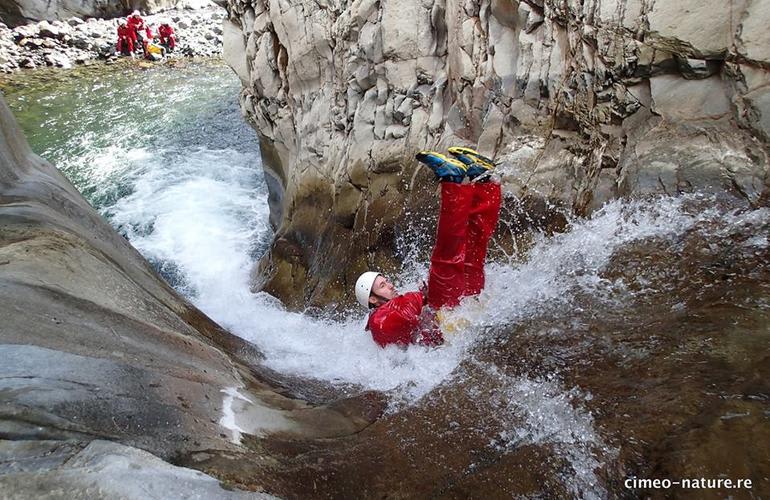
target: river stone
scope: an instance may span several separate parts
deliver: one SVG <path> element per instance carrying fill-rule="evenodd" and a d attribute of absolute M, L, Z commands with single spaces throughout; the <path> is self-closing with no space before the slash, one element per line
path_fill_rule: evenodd
<path fill-rule="evenodd" d="M 55 26 L 50 23 L 44 21 L 38 24 L 38 28 L 39 36 L 46 38 L 61 38 L 64 33 L 59 27 Z"/>
<path fill-rule="evenodd" d="M 68 69 L 72 67 L 72 63 L 68 56 L 62 53 L 53 53 L 45 56 L 46 63 L 51 66 L 54 66 L 65 69 Z"/>
<path fill-rule="evenodd" d="M 128 499 L 167 498 L 267 499 L 276 497 L 264 494 L 226 490 L 217 479 L 195 470 L 174 466 L 147 452 L 120 444 L 101 440 L 94 440 L 89 443 L 74 441 L 0 441 L 0 488 L 3 492 L 3 498 L 10 500 L 31 498 L 46 499 L 68 498 L 73 500 L 101 498 L 124 498 Z"/>
<path fill-rule="evenodd" d="M 73 0 L 10 0 L 0 5 L 0 17 L 11 26 L 16 26 L 30 22 L 46 20 L 51 21 L 72 18 L 81 18 L 88 17 L 90 22 L 92 18 L 116 17 L 125 15 L 127 10 L 126 4 L 116 0 L 97 0 L 93 1 Z M 130 4 L 130 9 L 138 9 L 146 14 L 177 8 L 202 8 L 211 6 L 212 2 L 205 0 L 139 0 Z"/>
<path fill-rule="evenodd" d="M 113 19 L 92 18 L 70 22 L 72 18 L 65 22 L 60 20 L 46 21 L 17 27 L 3 37 L 0 29 L 0 56 L 8 61 L 0 65 L 0 72 L 11 72 L 20 68 L 22 59 L 29 58 L 35 66 L 58 64 L 45 59 L 53 51 L 66 55 L 69 60 L 79 64 L 84 64 L 97 59 L 108 60 L 115 52 L 117 20 Z M 219 25 L 221 17 L 216 19 L 212 16 L 222 9 L 208 5 L 205 8 L 206 15 L 201 15 L 199 10 L 183 12 L 176 16 L 186 23 L 195 18 L 199 24 L 192 29 L 178 30 L 177 52 L 170 56 L 210 57 L 221 53 L 222 41 L 222 29 Z M 151 15 L 145 15 L 146 23 L 155 27 L 165 15 Z M 196 9 L 203 7 L 196 4 Z"/>

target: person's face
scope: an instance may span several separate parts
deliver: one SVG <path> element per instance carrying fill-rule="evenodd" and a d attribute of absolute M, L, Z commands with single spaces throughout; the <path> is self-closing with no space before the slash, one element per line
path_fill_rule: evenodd
<path fill-rule="evenodd" d="M 389 282 L 386 278 L 380 275 L 375 280 L 371 290 L 371 294 L 369 300 L 371 304 L 376 304 L 382 300 L 388 301 L 394 298 L 398 294 L 393 284 Z"/>

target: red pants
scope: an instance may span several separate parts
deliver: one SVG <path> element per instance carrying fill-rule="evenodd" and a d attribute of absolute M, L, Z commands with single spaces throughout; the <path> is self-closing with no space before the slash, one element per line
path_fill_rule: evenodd
<path fill-rule="evenodd" d="M 129 37 L 120 37 L 117 43 L 117 52 L 123 54 L 124 54 L 124 48 L 129 53 L 134 51 L 134 45 L 133 40 Z"/>
<path fill-rule="evenodd" d="M 173 51 L 175 47 L 175 39 L 174 35 L 171 35 L 166 37 L 162 36 L 160 38 L 160 44 L 163 45 L 167 46 L 170 51 Z"/>
<path fill-rule="evenodd" d="M 431 260 L 428 284 L 428 305 L 435 310 L 444 307 L 455 307 L 463 296 L 477 295 L 484 287 L 484 264 L 489 240 L 497 224 L 501 201 L 501 189 L 499 184 L 489 182 L 464 184 L 445 182 L 441 184 L 441 206 L 434 249 Z"/>

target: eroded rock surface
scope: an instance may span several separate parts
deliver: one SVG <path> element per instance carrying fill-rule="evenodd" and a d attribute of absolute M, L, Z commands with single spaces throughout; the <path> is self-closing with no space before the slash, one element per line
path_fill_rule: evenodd
<path fill-rule="evenodd" d="M 32 441 L 0 442 L 0 483 L 4 498 L 10 500 L 34 498 L 41 499 L 54 499 L 65 498 L 75 500 L 101 498 L 125 498 L 135 499 L 158 498 L 194 498 L 249 499 L 257 500 L 275 498 L 264 494 L 227 490 L 216 479 L 201 472 L 171 465 L 146 452 L 107 441 L 95 440 L 87 444 L 63 443 L 59 441 Z"/>
<path fill-rule="evenodd" d="M 548 215 L 543 207 L 560 206 L 584 215 L 616 196 L 722 190 L 755 204 L 766 201 L 767 142 L 770 137 L 770 52 L 766 28 L 770 13 L 756 0 L 735 3 L 663 0 L 563 1 L 547 0 L 424 0 L 334 0 L 290 2 L 286 0 L 229 0 L 224 39 L 226 59 L 243 82 L 242 110 L 260 136 L 276 234 L 272 249 L 256 272 L 256 284 L 295 307 L 349 300 L 348 290 L 355 277 L 366 268 L 396 267 L 392 252 L 398 221 L 435 202 L 425 189 L 430 175 L 418 170 L 412 156 L 420 149 L 466 144 L 501 159 L 504 185 L 536 216 Z"/>

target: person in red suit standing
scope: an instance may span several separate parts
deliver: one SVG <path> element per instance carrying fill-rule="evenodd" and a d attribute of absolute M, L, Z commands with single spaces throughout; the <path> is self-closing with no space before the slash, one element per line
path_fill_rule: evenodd
<path fill-rule="evenodd" d="M 127 24 L 134 46 L 143 45 L 144 43 L 144 37 L 146 28 L 145 23 L 137 9 L 127 18 Z"/>
<path fill-rule="evenodd" d="M 448 149 L 454 159 L 432 151 L 419 152 L 415 158 L 432 169 L 441 182 L 441 204 L 435 244 L 431 259 L 428 283 L 420 291 L 399 294 L 393 285 L 381 274 L 375 271 L 364 272 L 358 279 L 355 286 L 356 299 L 363 305 L 371 309 L 367 325 L 375 342 L 382 347 L 393 344 L 403 346 L 415 343 L 434 346 L 443 343 L 443 336 L 435 320 L 435 311 L 454 308 L 463 297 L 480 294 L 485 282 L 484 267 L 488 243 L 497 225 L 501 201 L 501 189 L 499 183 L 490 180 L 494 162 L 469 148 L 454 147 Z"/>

